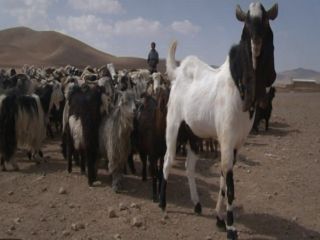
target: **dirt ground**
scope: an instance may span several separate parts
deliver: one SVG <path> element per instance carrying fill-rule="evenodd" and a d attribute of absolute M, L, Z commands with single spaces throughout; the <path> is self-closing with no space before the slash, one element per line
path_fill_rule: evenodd
<path fill-rule="evenodd" d="M 151 181 L 142 182 L 140 175 L 140 163 L 136 162 L 138 172 L 137 176 L 129 175 L 125 177 L 126 193 L 114 194 L 111 189 L 111 179 L 105 170 L 99 170 L 100 186 L 88 187 L 86 177 L 79 174 L 79 168 L 75 166 L 73 174 L 68 174 L 66 170 L 67 166 L 60 153 L 59 140 L 47 141 L 44 151 L 47 162 L 37 165 L 27 160 L 26 155 L 18 152 L 17 157 L 21 168 L 20 172 L 0 172 L 0 239 L 83 239 L 87 240 L 126 239 L 226 239 L 226 234 L 218 231 L 215 226 L 215 207 L 219 185 L 219 159 L 200 158 L 197 165 L 197 183 L 204 214 L 198 216 L 193 213 L 193 205 L 190 198 L 187 180 L 184 169 L 184 158 L 178 157 L 169 179 L 167 200 L 168 202 L 166 218 L 156 204 L 151 201 Z M 257 135 L 250 135 L 242 149 L 234 171 L 236 197 L 235 206 L 235 225 L 239 232 L 239 239 L 282 240 L 320 239 L 320 93 L 278 93 L 274 101 L 274 109 L 269 132 L 262 131 Z M 133 226 L 133 221 L 138 226 Z"/>

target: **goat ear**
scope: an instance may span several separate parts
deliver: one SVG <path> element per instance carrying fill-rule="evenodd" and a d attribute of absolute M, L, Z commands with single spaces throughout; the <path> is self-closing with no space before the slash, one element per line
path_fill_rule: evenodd
<path fill-rule="evenodd" d="M 246 13 L 241 9 L 240 5 L 237 5 L 236 8 L 236 16 L 239 21 L 244 22 L 246 18 Z"/>
<path fill-rule="evenodd" d="M 267 15 L 270 20 L 272 20 L 276 19 L 276 18 L 278 14 L 278 5 L 277 3 L 275 4 L 267 11 Z"/>

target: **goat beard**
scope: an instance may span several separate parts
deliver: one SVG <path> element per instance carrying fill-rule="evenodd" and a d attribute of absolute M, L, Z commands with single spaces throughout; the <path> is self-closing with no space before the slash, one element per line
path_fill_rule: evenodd
<path fill-rule="evenodd" d="M 253 69 L 256 70 L 257 64 L 257 59 L 260 55 L 261 51 L 261 48 L 262 44 L 260 43 L 255 43 L 252 39 L 251 41 L 251 45 L 252 59 Z"/>

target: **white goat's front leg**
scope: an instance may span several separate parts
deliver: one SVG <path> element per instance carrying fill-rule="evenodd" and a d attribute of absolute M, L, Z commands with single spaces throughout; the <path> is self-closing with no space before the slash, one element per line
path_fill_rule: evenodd
<path fill-rule="evenodd" d="M 223 176 L 225 180 L 226 187 L 226 191 L 227 219 L 226 225 L 227 233 L 227 239 L 234 240 L 238 239 L 237 238 L 237 231 L 235 227 L 233 226 L 234 222 L 233 211 L 233 203 L 235 196 L 234 186 L 233 173 L 233 166 L 235 158 L 234 149 L 229 147 L 232 144 L 224 144 L 226 145 L 221 144 L 221 164 Z"/>
<path fill-rule="evenodd" d="M 186 168 L 187 175 L 190 191 L 191 196 L 191 200 L 193 201 L 195 207 L 194 208 L 195 213 L 200 214 L 201 214 L 202 210 L 201 203 L 200 205 L 199 199 L 199 195 L 198 195 L 196 183 L 195 178 L 195 168 L 198 158 L 198 156 L 192 151 L 190 146 L 189 143 L 188 143 L 186 147 L 187 149 Z"/>
<path fill-rule="evenodd" d="M 163 174 L 163 179 L 161 185 L 160 198 L 159 207 L 163 210 L 165 210 L 166 206 L 166 187 L 169 174 L 169 173 L 174 161 L 176 153 L 176 145 L 178 133 L 181 121 L 178 121 L 174 119 L 167 119 L 166 137 L 166 141 L 167 149 L 164 159 Z"/>
<path fill-rule="evenodd" d="M 218 196 L 218 198 L 216 206 L 216 212 L 217 216 L 216 217 L 217 219 L 216 226 L 220 229 L 224 231 L 226 230 L 226 226 L 224 221 L 223 219 L 223 215 L 222 208 L 223 202 L 225 198 L 226 188 L 226 184 L 225 180 L 223 176 L 223 174 L 221 171 L 220 182 L 220 188 Z"/>

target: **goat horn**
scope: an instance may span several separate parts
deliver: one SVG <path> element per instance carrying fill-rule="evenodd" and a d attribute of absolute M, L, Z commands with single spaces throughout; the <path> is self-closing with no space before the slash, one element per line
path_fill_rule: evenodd
<path fill-rule="evenodd" d="M 244 22 L 246 18 L 246 13 L 241 9 L 240 5 L 237 4 L 236 9 L 236 16 L 239 21 Z"/>
<path fill-rule="evenodd" d="M 273 5 L 267 12 L 267 14 L 269 19 L 273 20 L 277 17 L 278 13 L 278 5 L 277 3 Z"/>

